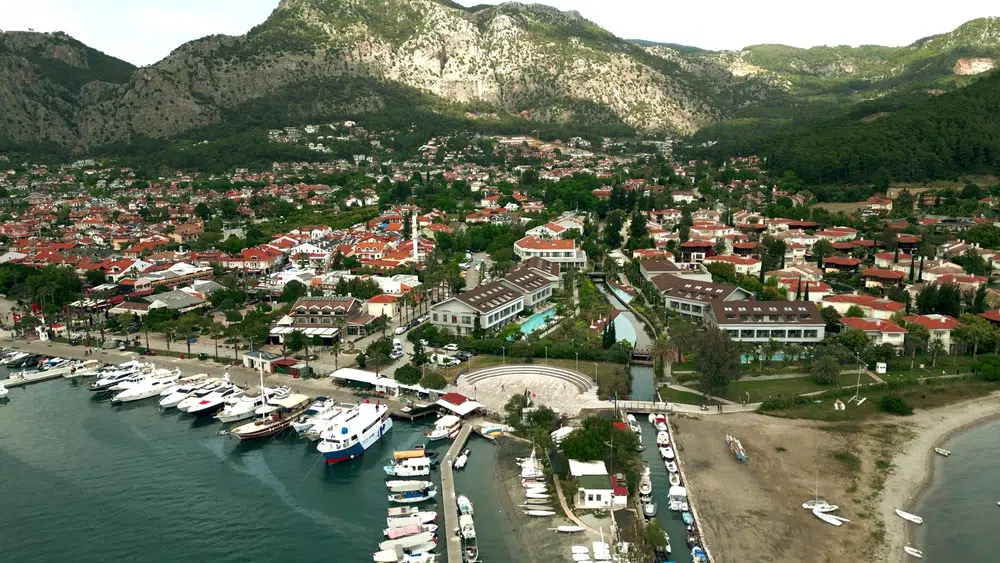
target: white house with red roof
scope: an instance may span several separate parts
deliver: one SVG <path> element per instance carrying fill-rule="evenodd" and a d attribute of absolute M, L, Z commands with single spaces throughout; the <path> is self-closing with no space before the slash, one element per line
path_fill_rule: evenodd
<path fill-rule="evenodd" d="M 841 319 L 842 324 L 847 328 L 862 330 L 869 338 L 871 342 L 875 345 L 889 344 L 897 348 L 902 348 L 904 344 L 907 331 L 895 323 L 889 320 L 870 318 L 845 317 Z"/>
<path fill-rule="evenodd" d="M 895 313 L 905 310 L 905 304 L 885 298 L 879 298 L 865 294 L 857 295 L 845 294 L 843 295 L 831 295 L 823 298 L 822 307 L 831 306 L 841 315 L 846 315 L 851 306 L 855 305 L 861 308 L 867 318 L 888 319 Z"/>
<path fill-rule="evenodd" d="M 724 255 L 720 256 L 711 256 L 704 258 L 703 263 L 707 265 L 715 263 L 727 263 L 733 265 L 737 274 L 744 275 L 750 275 L 755 276 L 760 274 L 762 264 L 760 260 L 752 257 L 748 257 L 731 255 Z"/>
<path fill-rule="evenodd" d="M 959 321 L 953 317 L 947 315 L 937 314 L 931 314 L 927 315 L 917 315 L 903 317 L 907 324 L 915 324 L 920 325 L 927 329 L 930 335 L 931 340 L 935 339 L 940 340 L 943 345 L 946 352 L 950 354 L 953 350 L 952 335 L 952 331 L 960 325 Z"/>
<path fill-rule="evenodd" d="M 856 229 L 848 227 L 830 227 L 830 228 L 815 232 L 815 236 L 833 242 L 838 242 L 856 239 L 858 232 Z"/>
<path fill-rule="evenodd" d="M 398 296 L 387 294 L 381 294 L 370 298 L 367 303 L 368 314 L 376 318 L 381 316 L 390 317 L 396 317 L 398 314 Z"/>
<path fill-rule="evenodd" d="M 789 299 L 794 299 L 795 295 L 799 295 L 801 300 L 807 300 L 820 305 L 826 297 L 833 293 L 832 287 L 826 283 L 821 281 L 815 281 L 804 279 L 801 280 L 801 292 L 799 288 L 800 284 L 800 278 L 783 278 L 779 277 L 777 281 L 779 286 L 785 288 Z M 808 289 L 808 300 L 807 297 L 807 287 Z"/>
<path fill-rule="evenodd" d="M 574 267 L 582 269 L 586 268 L 587 258 L 583 250 L 576 246 L 576 241 L 568 239 L 545 239 L 531 236 L 527 236 L 514 243 L 514 251 L 523 261 L 533 257 L 538 257 L 565 267 Z"/>
<path fill-rule="evenodd" d="M 866 288 L 876 288 L 889 287 L 901 284 L 906 275 L 903 271 L 875 268 L 866 268 L 862 273 Z"/>

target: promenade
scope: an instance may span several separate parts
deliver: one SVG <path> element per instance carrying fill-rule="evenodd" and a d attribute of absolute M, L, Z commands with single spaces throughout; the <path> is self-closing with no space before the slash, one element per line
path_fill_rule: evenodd
<path fill-rule="evenodd" d="M 453 532 L 460 527 L 458 522 L 457 497 L 454 485 L 453 464 L 454 460 L 460 453 L 464 447 L 470 435 L 473 428 L 471 424 L 465 423 L 462 427 L 458 435 L 445 456 L 440 466 L 441 476 L 442 508 L 445 524 L 443 535 L 447 538 L 447 562 L 452 563 L 462 563 L 463 559 L 461 538 Z"/>

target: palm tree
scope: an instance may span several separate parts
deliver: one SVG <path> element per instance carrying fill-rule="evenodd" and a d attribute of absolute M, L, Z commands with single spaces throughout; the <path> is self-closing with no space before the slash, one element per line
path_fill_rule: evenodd
<path fill-rule="evenodd" d="M 797 360 L 803 353 L 804 348 L 800 345 L 796 344 L 789 344 L 786 348 L 784 357 L 786 365 L 791 362 Z"/>
<path fill-rule="evenodd" d="M 651 352 L 655 360 L 657 357 L 664 365 L 670 361 L 670 356 L 674 349 L 674 345 L 668 334 L 665 332 L 659 336 L 653 344 Z"/>
<path fill-rule="evenodd" d="M 166 330 L 164 334 L 166 339 L 167 351 L 171 351 L 170 345 L 172 340 L 176 339 L 176 334 L 175 329 L 172 327 Z"/>
<path fill-rule="evenodd" d="M 335 364 L 335 371 L 339 368 L 338 361 L 338 357 L 341 350 L 341 344 L 339 339 L 333 343 L 332 347 L 332 351 L 334 356 Z"/>
<path fill-rule="evenodd" d="M 770 366 L 773 356 L 779 352 L 781 352 L 783 347 L 782 343 L 770 338 L 763 346 L 763 353 L 765 354 L 764 363 Z"/>

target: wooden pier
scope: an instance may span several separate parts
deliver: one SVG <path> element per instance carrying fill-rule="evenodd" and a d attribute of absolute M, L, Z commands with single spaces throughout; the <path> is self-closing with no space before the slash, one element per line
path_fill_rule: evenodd
<path fill-rule="evenodd" d="M 447 563 L 462 563 L 463 559 L 461 538 L 453 532 L 459 528 L 457 505 L 457 497 L 454 485 L 453 462 L 460 454 L 466 443 L 473 429 L 471 424 L 465 423 L 444 458 L 440 466 L 441 474 L 442 510 L 444 514 L 445 528 L 443 534 L 447 539 Z"/>
<path fill-rule="evenodd" d="M 401 403 L 397 400 L 392 402 L 386 401 L 390 408 L 390 416 L 394 418 L 411 421 L 435 414 L 437 410 L 435 404 L 419 405 L 410 405 L 407 411 L 403 409 L 407 407 L 406 403 Z"/>
<path fill-rule="evenodd" d="M 58 379 L 63 377 L 62 373 L 58 373 L 53 374 L 45 372 L 39 372 L 26 375 L 24 378 L 17 378 L 11 377 L 7 379 L 0 381 L 1 384 L 8 388 L 19 387 L 34 383 Z"/>

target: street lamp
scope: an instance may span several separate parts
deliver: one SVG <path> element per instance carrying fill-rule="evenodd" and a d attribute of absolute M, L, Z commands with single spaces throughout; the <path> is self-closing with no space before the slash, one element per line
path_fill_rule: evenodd
<path fill-rule="evenodd" d="M 576 371 L 579 372 L 579 353 L 577 352 L 575 352 L 576 361 L 575 365 L 576 367 Z"/>
<path fill-rule="evenodd" d="M 505 366 L 505 346 L 502 346 L 502 365 Z"/>
<path fill-rule="evenodd" d="M 547 367 L 547 345 L 543 348 L 545 348 L 545 364 Z"/>

